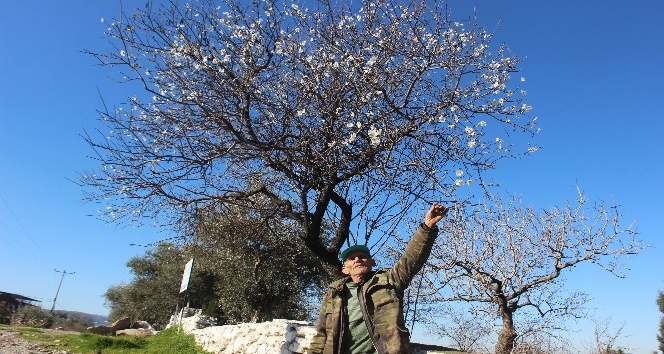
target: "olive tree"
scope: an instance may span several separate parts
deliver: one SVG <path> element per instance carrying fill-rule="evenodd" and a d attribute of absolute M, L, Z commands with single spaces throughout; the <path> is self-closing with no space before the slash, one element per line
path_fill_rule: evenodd
<path fill-rule="evenodd" d="M 288 222 L 262 218 L 254 213 L 246 213 L 244 208 L 231 208 L 222 212 L 208 209 L 198 211 L 192 221 L 190 233 L 194 238 L 188 242 L 187 247 L 196 258 L 197 267 L 206 270 L 213 278 L 214 304 L 219 310 L 225 323 L 258 322 L 268 321 L 277 318 L 291 318 L 311 320 L 323 289 L 330 281 L 316 256 L 299 241 L 301 230 Z"/>
<path fill-rule="evenodd" d="M 179 292 L 184 266 L 193 257 L 194 263 L 186 296 L 187 303 L 196 308 L 201 308 L 205 314 L 215 317 L 219 324 L 268 321 L 277 318 L 309 319 L 322 288 L 329 281 L 314 254 L 299 241 L 298 234 L 289 224 L 270 220 L 269 224 L 254 215 L 236 211 L 199 210 L 194 217 L 188 219 L 183 233 L 189 237 L 177 239 L 179 244 L 171 242 L 161 242 L 146 251 L 144 255 L 132 258 L 127 264 L 134 276 L 129 283 L 116 285 L 109 288 L 105 295 L 112 320 L 127 316 L 137 319 L 145 320 L 160 328 L 164 327 L 175 310 L 178 300 L 185 300 Z"/>
<path fill-rule="evenodd" d="M 659 330 L 657 335 L 657 339 L 659 344 L 659 349 L 663 354 L 664 352 L 664 291 L 659 291 L 658 294 L 657 298 L 656 303 L 660 312 L 662 313 L 662 317 L 660 319 L 659 326 Z"/>
<path fill-rule="evenodd" d="M 81 173 L 80 182 L 88 193 L 86 199 L 110 203 L 102 212 L 113 220 L 139 220 L 143 217 L 177 219 L 209 204 L 221 208 L 233 205 L 256 208 L 254 198 L 269 198 L 264 215 L 290 219 L 303 231 L 301 241 L 332 269 L 339 269 L 338 251 L 348 242 L 382 244 L 415 205 L 460 198 L 459 188 L 483 183 L 482 175 L 504 158 L 518 157 L 538 149 L 531 141 L 537 130 L 530 106 L 524 102 L 518 57 L 503 45 L 494 45 L 491 34 L 471 21 L 454 21 L 446 10 L 432 1 L 316 1 L 310 8 L 301 3 L 271 0 L 239 1 L 194 0 L 190 2 L 173 1 L 159 7 L 148 1 L 145 7 L 124 13 L 108 25 L 107 33 L 112 47 L 108 52 L 90 52 L 102 66 L 109 67 L 126 86 L 127 100 L 99 111 L 105 130 L 84 134 L 102 168 Z M 333 237 L 323 239 L 321 230 L 327 220 L 334 227 Z"/>
<path fill-rule="evenodd" d="M 127 316 L 135 320 L 145 320 L 160 330 L 167 325 L 170 317 L 175 311 L 184 264 L 188 261 L 187 256 L 174 244 L 162 242 L 153 249 L 148 249 L 143 256 L 135 256 L 126 263 L 133 276 L 130 282 L 112 285 L 104 294 L 106 306 L 110 309 L 109 318 L 114 321 Z"/>

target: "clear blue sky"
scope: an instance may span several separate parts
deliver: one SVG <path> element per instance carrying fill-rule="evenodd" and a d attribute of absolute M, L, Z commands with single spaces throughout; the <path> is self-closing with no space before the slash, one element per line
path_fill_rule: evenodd
<path fill-rule="evenodd" d="M 631 348 L 633 353 L 648 354 L 657 348 L 655 337 L 660 316 L 655 303 L 658 290 L 664 290 L 664 207 L 664 149 L 662 145 L 664 84 L 664 2 L 599 0 L 546 2 L 528 1 L 452 0 L 453 17 L 468 18 L 475 6 L 480 23 L 496 30 L 496 43 L 505 42 L 525 59 L 521 65 L 530 104 L 543 129 L 537 141 L 544 148 L 528 159 L 499 164 L 497 174 L 506 190 L 522 195 L 526 202 L 545 209 L 574 199 L 577 183 L 590 197 L 614 200 L 621 205 L 626 223 L 634 221 L 644 243 L 653 246 L 625 262 L 630 271 L 624 280 L 585 266 L 569 274 L 569 288 L 590 293 L 599 318 L 610 318 L 614 325 L 626 324 L 618 344 Z M 93 217 L 100 205 L 81 203 L 82 191 L 69 179 L 75 179 L 78 171 L 96 168 L 89 149 L 80 136 L 84 130 L 106 129 L 98 124 L 96 110 L 101 108 L 98 88 L 112 105 L 130 94 L 106 79 L 107 73 L 81 50 L 107 48 L 100 19 L 116 18 L 120 7 L 116 0 L 24 1 L 7 1 L 0 11 L 0 218 L 0 291 L 17 293 L 42 300 L 43 307 L 50 308 L 61 276 L 54 269 L 77 273 L 65 277 L 55 308 L 107 314 L 102 295 L 110 285 L 131 281 L 125 262 L 145 250 L 129 243 L 146 244 L 171 235 L 153 229 L 111 226 Z M 592 327 L 586 327 L 580 338 L 592 339 Z M 142 2 L 125 0 L 125 6 Z"/>

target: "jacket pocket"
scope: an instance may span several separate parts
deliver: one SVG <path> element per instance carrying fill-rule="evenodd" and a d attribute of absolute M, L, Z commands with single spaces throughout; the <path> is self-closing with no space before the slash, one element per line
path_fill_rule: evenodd
<path fill-rule="evenodd" d="M 374 291 L 371 295 L 371 299 L 375 310 L 385 307 L 389 308 L 393 306 L 399 306 L 400 301 L 394 289 L 388 286 L 389 287 L 384 287 L 373 289 Z"/>
<path fill-rule="evenodd" d="M 338 319 L 336 315 L 337 315 L 334 311 L 333 309 L 327 308 L 325 314 L 325 326 L 326 330 L 333 330 L 335 327 Z"/>

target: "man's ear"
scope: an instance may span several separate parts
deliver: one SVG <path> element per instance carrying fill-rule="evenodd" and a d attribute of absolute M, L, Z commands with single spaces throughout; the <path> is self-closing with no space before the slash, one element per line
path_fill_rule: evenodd
<path fill-rule="evenodd" d="M 346 275 L 350 275 L 350 273 L 346 267 L 344 261 L 344 264 L 343 264 L 341 269 L 342 273 Z"/>

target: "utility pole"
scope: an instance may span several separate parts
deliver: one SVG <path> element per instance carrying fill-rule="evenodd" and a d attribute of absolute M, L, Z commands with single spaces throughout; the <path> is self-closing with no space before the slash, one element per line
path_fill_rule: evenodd
<path fill-rule="evenodd" d="M 75 272 L 68 273 L 66 270 L 59 271 L 56 269 L 54 269 L 55 272 L 62 273 L 62 275 L 56 292 L 55 297 L 53 301 L 52 307 L 50 311 L 51 315 L 54 311 L 54 310 L 57 298 L 64 276 L 68 274 L 75 274 Z"/>

